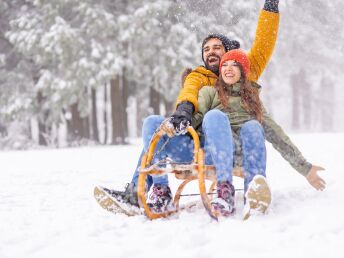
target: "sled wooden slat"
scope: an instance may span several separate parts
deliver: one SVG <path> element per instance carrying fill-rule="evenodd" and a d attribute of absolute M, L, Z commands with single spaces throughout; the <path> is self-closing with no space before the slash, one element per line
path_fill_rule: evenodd
<path fill-rule="evenodd" d="M 141 169 L 140 168 L 140 173 L 143 173 L 153 175 L 163 175 L 169 173 L 173 173 L 177 179 L 183 180 L 188 179 L 191 177 L 197 179 L 198 173 L 198 164 L 193 163 L 191 164 L 171 164 L 170 167 L 164 168 L 159 167 L 155 164 L 154 164 L 147 168 Z M 212 180 L 216 181 L 216 170 L 214 166 L 212 165 L 205 165 L 205 174 L 207 180 Z M 242 167 L 234 167 L 231 175 L 243 178 L 243 171 Z"/>
<path fill-rule="evenodd" d="M 196 164 L 190 164 L 190 169 L 178 169 L 178 165 L 173 171 L 172 169 L 171 173 L 174 173 L 176 178 L 181 180 L 185 180 L 191 178 L 197 179 L 198 177 L 198 165 Z M 214 166 L 210 165 L 205 165 L 205 179 L 207 180 L 216 181 L 216 170 Z M 232 175 L 234 176 L 243 178 L 244 176 L 243 170 L 242 167 L 235 167 L 234 169 L 233 167 Z"/>

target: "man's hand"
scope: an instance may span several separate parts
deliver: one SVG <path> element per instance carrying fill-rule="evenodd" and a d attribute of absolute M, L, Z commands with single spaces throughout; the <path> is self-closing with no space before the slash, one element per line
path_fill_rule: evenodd
<path fill-rule="evenodd" d="M 194 108 L 193 104 L 187 101 L 182 101 L 178 106 L 176 110 L 172 115 L 170 120 L 173 125 L 176 134 L 182 134 L 186 132 L 186 130 L 187 126 L 191 125 L 192 116 L 194 109 Z"/>
<path fill-rule="evenodd" d="M 311 185 L 317 190 L 323 191 L 324 190 L 326 186 L 326 182 L 317 174 L 318 171 L 325 170 L 325 169 L 319 166 L 317 166 L 313 165 L 310 170 L 306 178 Z"/>

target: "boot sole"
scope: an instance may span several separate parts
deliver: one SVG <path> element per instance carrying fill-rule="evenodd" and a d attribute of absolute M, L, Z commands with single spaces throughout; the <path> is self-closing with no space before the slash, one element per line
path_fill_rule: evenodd
<path fill-rule="evenodd" d="M 117 214 L 119 213 L 124 214 L 128 216 L 132 216 L 141 215 L 142 213 L 140 209 L 131 205 L 122 203 L 117 200 L 107 193 L 101 186 L 98 186 L 94 188 L 94 196 L 99 205 L 103 208 L 113 213 Z"/>
<path fill-rule="evenodd" d="M 244 216 L 243 220 L 247 220 L 253 213 L 258 213 L 265 214 L 266 211 L 271 203 L 271 193 L 270 188 L 264 176 L 255 176 L 251 183 L 250 184 L 248 189 L 245 195 L 246 199 L 246 203 L 244 211 Z"/>

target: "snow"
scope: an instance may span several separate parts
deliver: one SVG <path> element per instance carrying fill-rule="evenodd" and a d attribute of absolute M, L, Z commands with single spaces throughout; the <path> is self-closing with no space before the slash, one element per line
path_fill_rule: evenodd
<path fill-rule="evenodd" d="M 265 257 L 340 258 L 344 257 L 344 220 L 343 216 L 344 186 L 344 174 L 341 167 L 344 142 L 344 133 L 337 134 L 293 134 L 291 138 L 310 161 L 327 169 L 320 174 L 327 182 L 327 188 L 322 192 L 317 192 L 268 145 L 268 181 L 272 189 L 273 199 L 268 215 L 252 217 L 247 221 L 241 221 L 242 203 L 242 193 L 237 191 L 237 214 L 232 218 L 222 219 L 218 222 L 212 221 L 201 205 L 190 212 L 186 211 L 166 219 L 150 221 L 143 216 L 129 217 L 122 215 L 114 215 L 102 209 L 93 198 L 93 189 L 96 184 L 120 189 L 130 180 L 140 149 L 139 142 L 128 146 L 88 147 L 69 149 L 18 151 L 0 152 L 0 258 L 27 257 L 41 258 L 65 257 L 69 258 L 118 257 L 236 257 L 240 258 Z M 171 184 L 174 190 L 178 182 L 171 178 Z M 241 182 L 237 179 L 236 188 L 242 188 Z M 189 190 L 198 192 L 194 184 Z"/>

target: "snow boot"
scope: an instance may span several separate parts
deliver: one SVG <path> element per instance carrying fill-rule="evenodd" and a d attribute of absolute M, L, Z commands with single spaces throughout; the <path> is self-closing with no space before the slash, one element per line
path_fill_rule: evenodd
<path fill-rule="evenodd" d="M 154 184 L 152 188 L 151 193 L 147 202 L 147 204 L 150 208 L 153 213 L 161 213 L 174 210 L 174 206 L 172 202 L 172 193 L 169 186 L 168 185 Z"/>
<path fill-rule="evenodd" d="M 234 198 L 235 194 L 235 189 L 233 185 L 228 181 L 223 181 L 225 182 L 218 182 L 217 185 L 217 197 L 213 200 L 211 201 L 211 205 L 213 213 L 227 217 L 228 217 L 234 214 L 235 210 L 235 202 Z"/>
<path fill-rule="evenodd" d="M 245 195 L 245 199 L 246 201 L 244 209 L 244 220 L 247 220 L 251 215 L 256 214 L 264 214 L 268 208 L 271 203 L 271 193 L 270 188 L 267 182 L 265 177 L 257 174 L 249 184 L 248 189 Z"/>
<path fill-rule="evenodd" d="M 110 189 L 100 186 L 95 187 L 94 194 L 95 198 L 100 205 L 105 209 L 114 213 L 123 213 L 129 216 L 133 216 L 136 215 L 141 214 L 139 207 L 137 195 L 137 189 L 136 185 L 132 183 L 126 185 L 126 186 L 124 191 L 118 191 Z"/>

